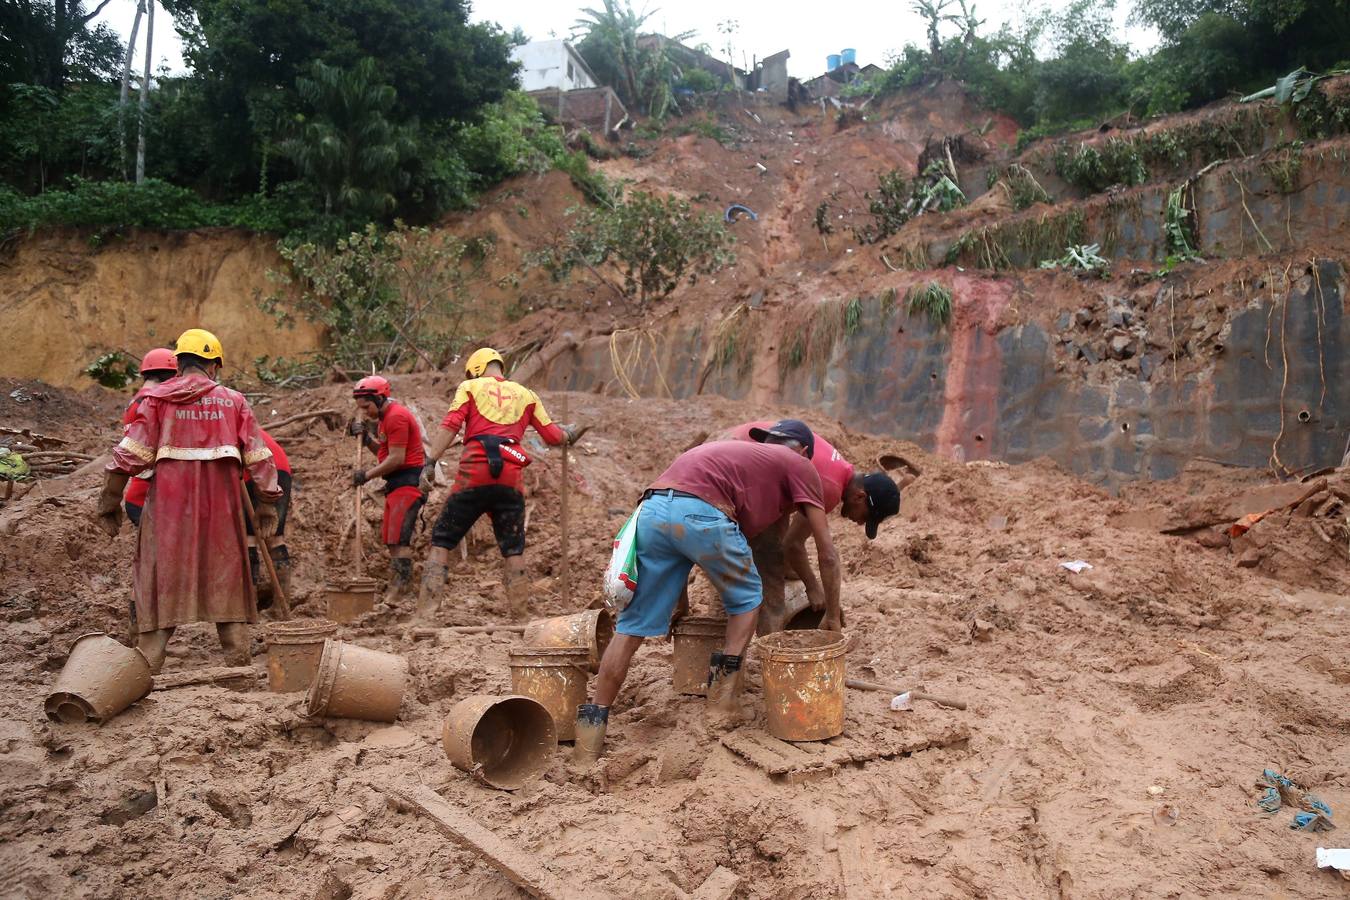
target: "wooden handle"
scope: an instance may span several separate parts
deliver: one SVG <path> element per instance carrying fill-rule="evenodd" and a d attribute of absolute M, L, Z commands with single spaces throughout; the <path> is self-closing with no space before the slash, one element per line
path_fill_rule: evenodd
<path fill-rule="evenodd" d="M 357 578 L 364 575 L 362 536 L 362 511 L 363 487 L 358 485 L 355 489 L 353 539 L 353 557 Z M 364 435 L 357 435 L 355 452 L 354 469 L 360 467 Z"/>
<path fill-rule="evenodd" d="M 260 532 L 257 516 L 247 489 L 243 488 L 241 492 L 244 508 L 252 528 L 259 555 L 265 567 L 273 586 L 275 599 L 279 615 L 282 620 L 290 620 L 291 614 L 288 599 L 283 590 L 276 572 L 270 553 L 270 549 Z"/>
<path fill-rule="evenodd" d="M 566 437 L 562 445 L 560 500 L 560 540 L 561 562 L 560 570 L 562 603 L 564 609 L 570 609 L 571 582 L 570 573 L 569 518 L 569 490 L 570 486 L 569 461 L 569 441 Z M 569 409 L 568 396 L 564 394 L 562 401 L 562 412 L 564 423 L 568 417 Z"/>
<path fill-rule="evenodd" d="M 964 701 L 936 696 L 921 692 L 905 689 L 897 686 L 855 679 L 846 679 L 846 686 L 856 689 L 883 692 L 897 695 L 908 693 L 914 700 L 926 700 L 942 706 L 963 710 L 967 709 L 967 705 Z"/>

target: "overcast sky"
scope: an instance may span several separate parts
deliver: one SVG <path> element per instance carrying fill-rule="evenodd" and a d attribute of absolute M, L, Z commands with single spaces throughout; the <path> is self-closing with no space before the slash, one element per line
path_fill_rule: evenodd
<path fill-rule="evenodd" d="M 824 71 L 826 56 L 849 46 L 857 50 L 858 63 L 884 65 L 888 56 L 908 43 L 924 43 L 923 24 L 906 2 L 894 0 L 840 7 L 796 7 L 790 15 L 782 0 L 680 0 L 673 2 L 644 4 L 638 0 L 634 9 L 656 9 L 647 24 L 654 30 L 669 34 L 693 30 L 697 34 L 687 42 L 695 46 L 706 41 L 722 59 L 728 38 L 718 28 L 730 20 L 735 26 L 731 35 L 736 65 L 745 68 L 755 60 L 788 48 L 791 52 L 789 74 L 806 80 Z M 582 8 L 560 0 L 515 0 L 480 1 L 473 6 L 472 20 L 497 22 L 509 31 L 518 25 L 532 40 L 567 37 Z M 152 68 L 167 67 L 172 73 L 184 70 L 180 43 L 163 8 L 157 9 Z M 976 14 L 987 19 L 989 32 L 1026 14 L 1036 4 L 1023 0 L 976 0 Z M 135 0 L 113 0 L 100 18 L 125 36 L 129 33 L 136 5 Z M 1156 39 L 1148 29 L 1124 28 L 1128 3 L 1115 11 L 1125 39 L 1137 50 L 1150 49 Z"/>

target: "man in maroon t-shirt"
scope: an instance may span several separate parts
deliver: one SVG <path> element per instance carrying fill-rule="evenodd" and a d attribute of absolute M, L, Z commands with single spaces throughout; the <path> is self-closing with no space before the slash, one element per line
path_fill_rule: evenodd
<path fill-rule="evenodd" d="M 691 568 L 697 563 L 718 593 L 729 616 L 723 650 L 711 654 L 708 687 L 708 703 L 725 710 L 734 707 L 739 686 L 742 655 L 754 631 L 762 596 L 761 584 L 747 541 L 796 509 L 804 515 L 814 537 L 820 568 L 826 579 L 827 616 L 821 627 L 840 631 L 838 559 L 826 520 L 819 476 L 809 461 L 787 447 L 755 443 L 721 442 L 700 445 L 682 454 L 644 493 L 636 524 L 637 584 L 632 600 L 618 615 L 616 634 L 603 655 L 592 701 L 578 708 L 576 758 L 583 766 L 599 758 L 610 707 L 625 679 L 632 656 L 644 638 L 665 634 L 672 622 L 688 611 L 686 584 Z"/>
<path fill-rule="evenodd" d="M 838 508 L 842 516 L 864 527 L 869 539 L 875 539 L 879 523 L 900 511 L 900 487 L 885 472 L 861 473 L 832 445 L 799 419 L 784 419 L 776 422 L 760 421 L 745 423 L 725 433 L 720 439 L 782 444 L 811 460 L 821 479 L 825 512 L 829 514 Z M 806 547 L 810 529 L 803 516 L 786 516 L 751 540 L 750 544 L 763 586 L 763 603 L 757 625 L 758 634 L 765 634 L 782 630 L 791 616 L 799 611 L 785 606 L 785 584 L 789 571 L 802 581 L 810 607 L 823 613 L 825 609 L 825 592 L 822 580 L 811 568 Z"/>

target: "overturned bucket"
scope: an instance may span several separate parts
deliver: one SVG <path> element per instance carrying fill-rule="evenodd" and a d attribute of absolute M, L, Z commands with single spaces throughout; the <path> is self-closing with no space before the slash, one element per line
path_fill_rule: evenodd
<path fill-rule="evenodd" d="M 717 617 L 685 617 L 677 622 L 673 630 L 673 686 L 676 692 L 684 694 L 706 695 L 711 653 L 724 647 L 727 619 Z"/>
<path fill-rule="evenodd" d="M 614 617 L 607 609 L 593 609 L 570 615 L 533 621 L 527 626 L 524 635 L 524 641 L 528 646 L 542 648 L 575 648 L 585 650 L 588 655 L 588 665 L 592 673 L 598 672 L 600 659 L 614 634 Z"/>
<path fill-rule="evenodd" d="M 311 684 L 307 700 L 307 714 L 312 717 L 348 718 L 388 722 L 396 721 L 407 682 L 407 663 L 403 657 L 328 638 L 324 643 L 318 669 Z"/>
<path fill-rule="evenodd" d="M 816 630 L 781 631 L 756 638 L 754 642 L 760 653 L 768 729 L 774 737 L 791 741 L 809 741 L 824 740 L 841 734 L 844 726 L 845 662 L 845 641 L 842 633 Z"/>
<path fill-rule="evenodd" d="M 376 596 L 379 592 L 379 582 L 372 578 L 361 577 L 339 582 L 328 583 L 325 588 L 327 606 L 327 619 L 344 624 L 352 622 L 374 609 Z"/>
<path fill-rule="evenodd" d="M 71 724 L 91 721 L 102 724 L 148 694 L 153 684 L 150 666 L 139 649 L 127 647 L 104 633 L 89 633 L 78 638 L 72 647 L 68 659 L 44 704 L 46 714 L 52 721 Z"/>
<path fill-rule="evenodd" d="M 587 700 L 588 652 L 584 649 L 530 647 L 512 650 L 509 659 L 512 693 L 533 699 L 545 707 L 553 718 L 558 741 L 569 741 L 575 739 L 575 721 L 577 708 Z"/>
<path fill-rule="evenodd" d="M 454 766 L 469 773 L 490 786 L 512 791 L 539 776 L 547 766 L 557 742 L 553 717 L 543 705 L 529 697 L 513 696 L 472 695 L 453 706 L 444 724 L 442 736 L 444 751 Z"/>
<path fill-rule="evenodd" d="M 336 634 L 337 624 L 326 620 L 293 621 L 276 622 L 269 628 L 267 638 L 267 662 L 269 689 L 273 692 L 286 692 L 308 690 L 318 670 L 325 641 Z"/>

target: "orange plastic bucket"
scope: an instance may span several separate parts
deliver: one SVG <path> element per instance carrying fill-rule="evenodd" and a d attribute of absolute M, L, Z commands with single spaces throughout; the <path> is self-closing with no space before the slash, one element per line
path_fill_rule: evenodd
<path fill-rule="evenodd" d="M 845 641 L 842 633 L 816 630 L 781 631 L 755 639 L 760 655 L 768 729 L 773 736 L 786 741 L 813 741 L 824 740 L 842 734 L 844 725 L 845 667 Z"/>

